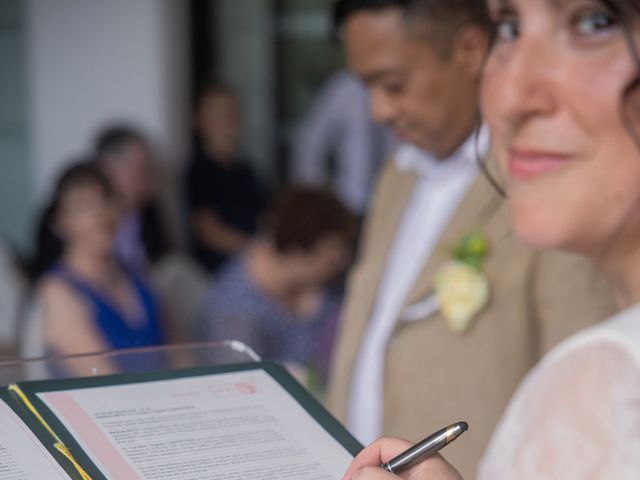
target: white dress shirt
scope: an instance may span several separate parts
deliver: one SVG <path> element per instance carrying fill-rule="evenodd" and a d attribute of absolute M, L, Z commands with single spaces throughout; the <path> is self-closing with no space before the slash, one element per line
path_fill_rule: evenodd
<path fill-rule="evenodd" d="M 365 86 L 348 72 L 342 71 L 333 75 L 317 97 L 301 125 L 294 142 L 291 170 L 292 180 L 296 183 L 316 185 L 325 185 L 330 179 L 333 188 L 340 199 L 355 212 L 362 213 L 366 211 L 374 180 L 379 167 L 395 145 L 395 141 L 388 130 L 372 121 L 369 106 L 369 96 Z M 335 160 L 335 171 L 329 180 L 328 164 L 331 157 Z"/>
<path fill-rule="evenodd" d="M 483 128 L 479 136 L 472 135 L 447 159 L 439 160 L 411 145 L 402 145 L 398 150 L 394 159 L 399 170 L 418 177 L 386 261 L 369 323 L 362 340 L 353 373 L 347 419 L 348 428 L 360 442 L 367 444 L 382 435 L 383 413 L 383 392 L 385 351 L 395 325 L 408 296 L 444 230 L 478 173 L 477 157 L 484 158 L 488 144 L 488 132 Z"/>

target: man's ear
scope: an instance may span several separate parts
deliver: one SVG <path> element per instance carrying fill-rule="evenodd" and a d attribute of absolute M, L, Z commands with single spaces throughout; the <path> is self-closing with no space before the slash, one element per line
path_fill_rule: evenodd
<path fill-rule="evenodd" d="M 489 34 L 480 27 L 473 25 L 468 25 L 460 28 L 455 35 L 451 49 L 451 54 L 452 60 L 462 67 L 474 80 L 479 80 L 489 49 Z"/>

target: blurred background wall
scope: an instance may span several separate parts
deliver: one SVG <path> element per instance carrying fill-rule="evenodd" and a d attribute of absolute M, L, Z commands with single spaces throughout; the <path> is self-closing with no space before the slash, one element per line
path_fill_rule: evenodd
<path fill-rule="evenodd" d="M 26 10 L 24 2 L 8 0 L 0 3 L 0 192 L 0 232 L 8 237 L 15 245 L 27 245 L 29 241 L 29 233 L 32 216 L 35 168 L 32 164 L 29 148 L 29 128 L 27 122 L 27 102 L 28 98 L 26 40 Z"/>
<path fill-rule="evenodd" d="M 89 149 L 97 131 L 111 122 L 125 122 L 140 126 L 150 137 L 168 178 L 173 178 L 188 143 L 188 114 L 190 65 L 188 53 L 188 3 L 169 0 L 52 0 L 28 0 L 24 6 L 27 55 L 27 128 L 30 135 L 30 148 L 36 198 L 47 193 L 52 178 L 65 162 Z M 171 218 L 177 216 L 173 182 L 165 182 L 165 210 Z"/>

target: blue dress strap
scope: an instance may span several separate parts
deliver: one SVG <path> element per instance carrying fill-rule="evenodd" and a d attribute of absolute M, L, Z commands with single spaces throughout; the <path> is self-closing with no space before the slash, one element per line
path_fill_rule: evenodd
<path fill-rule="evenodd" d="M 158 304 L 153 294 L 141 279 L 127 270 L 125 272 L 135 291 L 135 297 L 141 308 L 143 317 L 136 322 L 129 322 L 126 316 L 113 300 L 97 290 L 87 282 L 64 266 L 60 264 L 50 273 L 64 281 L 88 302 L 92 309 L 94 326 L 109 346 L 114 349 L 150 346 L 164 343 L 164 337 L 160 328 Z"/>

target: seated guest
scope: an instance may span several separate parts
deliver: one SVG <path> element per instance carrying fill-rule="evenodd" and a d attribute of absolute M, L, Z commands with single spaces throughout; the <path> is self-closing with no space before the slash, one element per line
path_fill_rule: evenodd
<path fill-rule="evenodd" d="M 64 172 L 57 185 L 53 199 L 41 223 L 38 250 L 39 259 L 38 264 L 46 270 L 37 283 L 35 298 L 42 310 L 43 337 L 48 353 L 60 355 L 156 345 L 163 343 L 164 338 L 160 323 L 156 298 L 142 279 L 120 263 L 113 252 L 118 218 L 112 188 L 98 168 L 90 162 L 74 164 Z"/>
<path fill-rule="evenodd" d="M 142 271 L 164 257 L 170 250 L 170 243 L 154 198 L 155 194 L 155 184 L 153 180 L 151 147 L 143 135 L 134 129 L 126 126 L 111 126 L 101 132 L 97 138 L 95 148 L 99 166 L 113 186 L 119 206 L 122 212 L 116 235 L 116 252 L 120 260 L 130 267 Z"/>
<path fill-rule="evenodd" d="M 246 247 L 255 232 L 259 215 L 262 209 L 263 197 L 253 172 L 242 158 L 238 148 L 240 129 L 240 108 L 235 94 L 226 86 L 216 85 L 204 89 L 198 101 L 196 113 L 196 142 L 192 159 L 187 169 L 185 186 L 190 218 L 195 258 L 209 271 L 214 273 L 225 260 Z"/>
<path fill-rule="evenodd" d="M 331 193 L 315 189 L 292 189 L 282 194 L 269 211 L 260 234 L 250 247 L 223 268 L 210 290 L 200 318 L 198 338 L 213 340 L 239 340 L 247 344 L 264 358 L 283 362 L 297 369 L 321 374 L 325 371 L 340 301 L 327 288 L 332 279 L 344 271 L 350 262 L 356 219 Z"/>
<path fill-rule="evenodd" d="M 103 130 L 97 137 L 95 148 L 99 166 L 113 186 L 121 214 L 116 237 L 115 249 L 119 260 L 135 271 L 148 273 L 153 286 L 161 297 L 167 337 L 170 342 L 181 342 L 187 339 L 192 327 L 188 320 L 195 317 L 195 306 L 199 304 L 207 284 L 205 272 L 190 258 L 172 248 L 171 242 L 157 202 L 157 186 L 154 178 L 152 149 L 147 139 L 139 131 L 124 125 L 114 125 Z"/>

